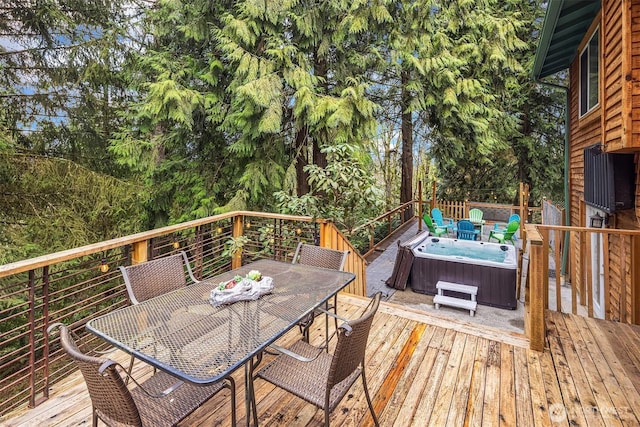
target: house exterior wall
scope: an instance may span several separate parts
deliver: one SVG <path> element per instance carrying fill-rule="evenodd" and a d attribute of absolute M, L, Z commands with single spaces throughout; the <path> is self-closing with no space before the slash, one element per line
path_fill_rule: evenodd
<path fill-rule="evenodd" d="M 605 152 L 635 153 L 636 184 L 635 191 L 635 209 L 619 211 L 610 218 L 609 227 L 632 229 L 640 229 L 640 11 L 640 2 L 633 0 L 602 0 L 602 9 L 580 45 L 576 58 L 570 66 L 569 102 L 569 118 L 570 151 L 569 165 L 570 217 L 572 226 L 586 226 L 584 203 L 584 148 L 597 143 L 603 143 Z M 605 309 L 605 318 L 633 323 L 640 323 L 640 313 L 632 313 L 633 307 L 637 307 L 640 300 L 640 279 L 638 271 L 632 264 L 632 260 L 639 258 L 638 245 L 629 236 L 609 235 L 608 252 L 610 260 L 605 291 L 608 297 Z M 579 117 L 579 99 L 580 79 L 579 56 L 597 26 L 600 32 L 600 88 L 599 105 L 584 116 Z M 578 289 L 584 289 L 580 273 L 582 259 L 574 255 L 571 261 L 571 276 Z M 576 232 L 572 246 L 577 249 L 580 242 Z"/>
<path fill-rule="evenodd" d="M 603 143 L 607 152 L 621 149 L 625 138 L 623 130 L 623 85 L 624 81 L 622 77 L 623 62 L 628 62 L 627 58 L 623 58 L 623 36 L 629 36 L 623 33 L 623 15 L 621 6 L 622 0 L 604 1 L 601 13 L 601 79 L 601 92 L 600 102 L 602 107 L 601 124 L 603 131 Z"/>
<path fill-rule="evenodd" d="M 625 83 L 630 93 L 630 104 L 631 112 L 628 114 L 631 119 L 631 129 L 629 129 L 634 147 L 640 147 L 640 2 L 632 0 L 630 10 L 629 25 L 631 37 L 629 42 L 630 60 L 628 74 L 630 77 L 625 76 Z M 640 218 L 640 210 L 636 215 Z M 636 209 L 638 210 L 638 203 L 636 203 Z"/>

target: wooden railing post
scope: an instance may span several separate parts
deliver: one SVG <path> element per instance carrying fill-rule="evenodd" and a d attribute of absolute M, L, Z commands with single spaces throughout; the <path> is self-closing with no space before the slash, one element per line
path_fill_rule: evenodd
<path fill-rule="evenodd" d="M 432 192 L 430 204 L 430 208 L 431 210 L 435 208 L 436 206 L 436 183 L 435 178 L 432 184 Z"/>
<path fill-rule="evenodd" d="M 241 237 L 243 234 L 243 215 L 238 215 L 233 218 L 233 227 L 232 236 L 235 238 Z M 238 251 L 232 255 L 232 269 L 238 268 L 242 266 L 242 251 Z"/>
<path fill-rule="evenodd" d="M 323 247 L 332 248 L 331 243 L 331 237 L 329 234 L 331 230 L 331 229 L 326 222 L 322 222 L 320 223 L 319 232 L 319 246 Z"/>
<path fill-rule="evenodd" d="M 548 263 L 549 255 L 549 236 L 550 234 L 548 229 L 540 230 L 540 235 L 542 238 L 542 259 L 548 261 L 542 263 L 542 276 L 545 283 L 543 284 L 547 291 L 542 293 L 544 300 L 544 309 L 548 309 L 549 307 L 548 276 L 549 278 L 549 261 Z"/>
<path fill-rule="evenodd" d="M 369 228 L 369 249 L 367 250 L 371 251 L 374 249 L 375 245 L 375 229 L 373 225 L 370 225 Z"/>
<path fill-rule="evenodd" d="M 564 233 L 557 230 L 552 233 L 554 233 L 554 257 L 555 269 L 556 291 L 556 311 L 562 312 L 562 302 L 561 269 L 562 262 L 561 259 L 561 237 Z"/>
<path fill-rule="evenodd" d="M 529 230 L 530 241 L 530 261 L 528 274 L 530 278 L 529 319 L 529 326 L 530 350 L 543 351 L 545 343 L 545 320 L 544 315 L 545 311 L 544 306 L 546 299 L 544 293 L 549 291 L 545 287 L 546 279 L 543 272 L 548 268 L 548 259 L 545 263 L 543 245 L 546 244 L 539 234 L 532 226 Z"/>
<path fill-rule="evenodd" d="M 636 324 L 640 324 L 640 263 L 636 262 L 632 262 L 630 265 L 631 283 L 631 299 L 632 297 L 631 306 L 631 323 Z M 640 236 L 630 236 L 630 259 L 639 259 L 640 255 Z"/>
<path fill-rule="evenodd" d="M 36 279 L 34 270 L 29 270 L 28 277 L 29 286 L 28 295 L 29 339 L 29 386 L 30 390 L 29 407 L 32 408 L 36 405 L 36 359 L 35 326 L 36 311 L 35 292 L 35 283 Z"/>
<path fill-rule="evenodd" d="M 145 262 L 149 260 L 148 247 L 148 240 L 142 240 L 132 244 L 132 264 L 137 264 Z"/>
<path fill-rule="evenodd" d="M 588 317 L 592 318 L 594 314 L 593 311 L 593 292 L 594 280 L 592 268 L 592 249 L 591 245 L 592 237 L 592 232 L 585 232 L 585 243 L 584 247 L 585 249 L 584 256 L 581 258 L 584 262 L 584 279 L 586 297 L 586 301 Z"/>

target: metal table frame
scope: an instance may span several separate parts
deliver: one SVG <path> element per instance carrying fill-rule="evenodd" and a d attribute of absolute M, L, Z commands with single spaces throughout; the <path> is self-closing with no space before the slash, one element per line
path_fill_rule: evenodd
<path fill-rule="evenodd" d="M 253 384 L 251 373 L 261 359 L 263 350 L 299 323 L 301 319 L 322 305 L 355 279 L 355 274 L 270 260 L 260 260 L 237 269 L 143 302 L 114 311 L 91 320 L 86 325 L 87 330 L 151 365 L 190 383 L 204 385 L 218 381 L 230 375 L 241 366 L 245 366 L 245 392 L 246 424 L 249 425 L 252 408 Z M 231 279 L 236 275 L 245 275 L 251 270 L 257 270 L 274 280 L 273 292 L 254 301 L 243 301 L 217 307 L 209 303 L 210 292 L 219 282 Z M 252 416 L 257 422 L 257 413 Z"/>

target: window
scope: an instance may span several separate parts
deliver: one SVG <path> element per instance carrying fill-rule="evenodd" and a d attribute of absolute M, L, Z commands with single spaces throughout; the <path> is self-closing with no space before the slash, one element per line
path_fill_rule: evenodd
<path fill-rule="evenodd" d="M 599 29 L 595 30 L 580 56 L 580 116 L 584 115 L 598 105 L 599 89 Z"/>

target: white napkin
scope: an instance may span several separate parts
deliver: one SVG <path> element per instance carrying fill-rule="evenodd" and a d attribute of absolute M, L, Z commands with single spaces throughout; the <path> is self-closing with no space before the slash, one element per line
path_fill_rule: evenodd
<path fill-rule="evenodd" d="M 233 288 L 220 290 L 216 288 L 211 291 L 209 300 L 212 305 L 217 306 L 225 304 L 230 304 L 238 301 L 251 300 L 255 300 L 264 295 L 270 293 L 273 289 L 273 279 L 270 277 L 263 276 L 260 281 L 256 281 L 245 278 L 239 283 L 236 284 Z"/>

